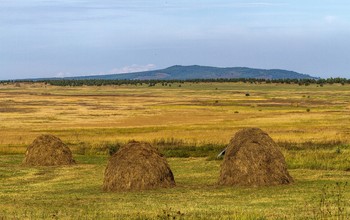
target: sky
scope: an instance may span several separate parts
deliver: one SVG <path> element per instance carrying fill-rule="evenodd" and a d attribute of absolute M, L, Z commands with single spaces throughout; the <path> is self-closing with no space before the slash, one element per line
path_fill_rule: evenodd
<path fill-rule="evenodd" d="M 350 1 L 346 0 L 215 0 L 6 0 L 0 0 L 0 80 L 13 79 L 108 74 L 141 71 L 165 68 L 174 65 L 202 65 L 224 67 L 245 67 L 271 69 L 286 69 L 321 77 L 350 77 Z"/>

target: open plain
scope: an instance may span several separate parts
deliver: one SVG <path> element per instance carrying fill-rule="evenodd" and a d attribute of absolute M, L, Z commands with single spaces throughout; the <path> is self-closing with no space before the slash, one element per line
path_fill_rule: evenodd
<path fill-rule="evenodd" d="M 0 219 L 104 219 L 108 218 L 155 219 L 201 219 L 350 219 L 350 188 L 347 184 L 350 180 L 350 85 L 332 84 L 319 85 L 313 84 L 308 85 L 264 83 L 192 83 L 188 82 L 150 85 L 145 83 L 136 85 L 63 87 L 29 82 L 0 84 Z M 223 187 L 217 185 L 221 160 L 216 159 L 216 155 L 226 146 L 235 132 L 244 127 L 258 127 L 267 132 L 279 145 L 286 159 L 289 171 L 295 182 L 291 185 L 272 187 Z M 103 174 L 109 155 L 130 140 L 151 142 L 166 156 L 173 171 L 177 186 L 169 189 L 119 193 L 107 193 L 102 191 Z M 27 167 L 21 165 L 27 147 L 40 134 L 52 134 L 61 138 L 71 149 L 78 165 L 68 167 Z"/>

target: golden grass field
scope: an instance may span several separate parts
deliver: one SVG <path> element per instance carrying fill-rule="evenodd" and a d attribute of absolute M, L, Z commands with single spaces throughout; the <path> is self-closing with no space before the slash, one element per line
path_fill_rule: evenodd
<path fill-rule="evenodd" d="M 313 85 L 307 86 L 272 84 L 216 83 L 186 83 L 180 87 L 164 87 L 159 84 L 155 87 L 139 86 L 67 87 L 54 87 L 41 84 L 22 84 L 20 88 L 13 85 L 0 85 L 0 91 L 1 151 L 7 151 L 23 152 L 25 147 L 39 134 L 46 133 L 52 133 L 57 135 L 67 142 L 79 142 L 96 143 L 115 140 L 126 141 L 132 139 L 149 141 L 162 138 L 172 138 L 181 139 L 190 143 L 215 143 L 226 144 L 235 132 L 242 127 L 259 127 L 266 131 L 277 141 L 305 142 L 309 141 L 313 142 L 338 141 L 346 143 L 350 143 L 350 85 L 327 85 L 320 87 Z M 244 96 L 247 92 L 251 96 Z"/>
<path fill-rule="evenodd" d="M 350 178 L 350 85 L 333 84 L 301 86 L 293 84 L 209 83 L 187 83 L 181 84 L 173 83 L 171 87 L 158 84 L 152 88 L 145 85 L 59 87 L 36 83 L 0 84 L 0 219 L 95 219 L 122 218 L 143 219 L 152 218 L 167 219 L 167 217 L 201 219 L 211 218 L 216 219 L 324 219 L 328 218 L 345 219 L 350 217 L 349 186 L 343 186 Z M 191 146 L 198 147 L 209 145 L 224 146 L 237 130 L 246 127 L 258 127 L 264 130 L 280 145 L 295 183 L 289 186 L 254 188 L 232 188 L 216 186 L 221 161 L 200 157 L 170 158 L 169 162 L 174 172 L 177 188 L 116 194 L 103 193 L 101 189 L 104 169 L 108 158 L 106 151 L 98 150 L 109 144 L 126 142 L 130 140 L 149 141 L 156 144 L 164 140 L 170 142 L 180 142 L 183 147 Z M 20 165 L 26 148 L 37 136 L 45 133 L 55 134 L 70 146 L 78 162 L 77 166 L 58 168 L 28 168 Z M 322 206 L 322 195 L 326 195 L 326 205 Z M 327 216 L 327 203 L 332 213 Z M 342 212 L 337 214 L 343 206 Z"/>

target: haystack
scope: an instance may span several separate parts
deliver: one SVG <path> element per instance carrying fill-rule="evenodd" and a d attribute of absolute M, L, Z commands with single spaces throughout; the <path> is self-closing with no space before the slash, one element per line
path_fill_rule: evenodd
<path fill-rule="evenodd" d="M 165 188 L 175 186 L 174 176 L 165 158 L 159 153 L 157 149 L 152 147 L 149 143 L 139 142 L 131 142 L 121 148 L 111 157 L 106 168 L 105 173 L 103 187 L 104 191 L 120 191 L 139 190 L 159 188 Z"/>
<path fill-rule="evenodd" d="M 72 157 L 72 154 L 70 150 L 59 138 L 52 135 L 41 135 L 34 140 L 32 144 L 28 147 L 25 154 L 25 158 L 23 162 L 24 165 L 39 166 L 48 166 L 67 165 L 76 164 Z"/>
<path fill-rule="evenodd" d="M 221 166 L 219 181 L 219 185 L 260 186 L 268 186 L 286 184 L 292 183 L 293 181 L 292 177 L 288 174 L 286 163 L 283 155 L 279 149 L 277 144 L 273 141 L 267 133 L 258 128 L 246 128 L 248 129 L 243 129 L 237 132 L 230 142 L 226 150 L 224 160 Z"/>

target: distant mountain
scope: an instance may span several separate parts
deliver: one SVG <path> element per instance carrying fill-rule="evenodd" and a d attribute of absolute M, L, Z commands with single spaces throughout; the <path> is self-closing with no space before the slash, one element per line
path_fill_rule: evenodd
<path fill-rule="evenodd" d="M 278 69 L 257 69 L 242 67 L 230 67 L 224 68 L 205 66 L 194 65 L 188 66 L 175 65 L 165 69 L 132 73 L 115 74 L 105 75 L 79 76 L 81 77 L 68 77 L 64 79 L 115 79 L 142 80 L 175 80 L 198 79 L 209 79 L 232 78 L 249 78 L 272 79 L 315 79 L 317 78 L 306 74 L 297 73 L 297 72 Z"/>

